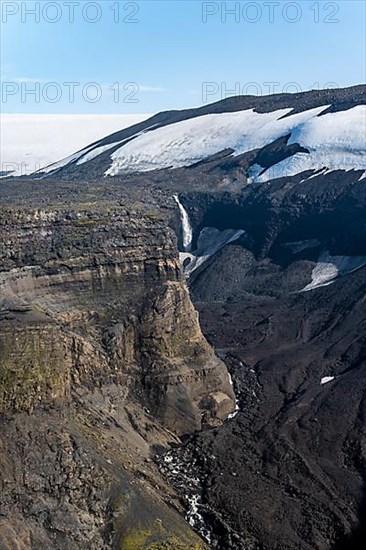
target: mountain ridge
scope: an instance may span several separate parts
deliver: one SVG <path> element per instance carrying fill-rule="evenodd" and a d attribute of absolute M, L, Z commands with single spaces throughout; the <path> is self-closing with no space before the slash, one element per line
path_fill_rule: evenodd
<path fill-rule="evenodd" d="M 218 129 L 224 120 L 223 115 L 239 114 L 251 110 L 259 116 L 251 119 L 260 121 L 262 115 L 279 111 L 278 121 L 283 120 L 281 124 L 285 128 L 285 120 L 304 112 L 323 107 L 317 115 L 324 116 L 348 111 L 366 103 L 366 86 L 359 85 L 351 88 L 330 90 L 310 91 L 299 94 L 281 94 L 265 96 L 240 96 L 228 98 L 216 103 L 194 109 L 162 112 L 157 114 L 143 122 L 99 140 L 64 160 L 39 170 L 39 177 L 57 174 L 58 178 L 63 177 L 82 179 L 87 174 L 94 179 L 106 175 L 114 176 L 124 175 L 111 169 L 112 165 L 110 159 L 120 148 L 123 159 L 124 148 L 131 150 L 131 155 L 136 155 L 134 148 L 136 143 L 151 136 L 154 143 L 156 133 L 169 130 L 175 125 L 189 121 L 196 126 L 197 119 L 207 116 L 222 115 L 218 121 Z M 223 140 L 223 145 L 212 145 L 217 148 L 208 154 L 203 153 L 201 158 L 191 162 L 191 164 L 229 147 Z M 130 173 L 147 170 L 138 164 L 130 166 Z M 279 128 L 277 137 L 286 136 L 286 131 Z M 246 148 L 248 152 L 256 148 L 254 143 Z M 248 118 L 248 132 L 250 133 L 251 118 Z M 271 144 L 270 139 L 267 143 L 263 141 L 262 146 Z M 280 113 L 280 109 L 288 109 L 287 112 Z M 152 165 L 148 170 L 159 168 Z M 88 164 L 87 169 L 79 164 Z M 249 117 L 245 117 L 243 129 L 245 129 L 245 120 Z M 192 145 L 197 149 L 198 143 Z M 239 128 L 236 133 L 240 136 Z M 193 132 L 188 127 L 188 132 Z M 161 148 L 163 152 L 163 143 Z"/>

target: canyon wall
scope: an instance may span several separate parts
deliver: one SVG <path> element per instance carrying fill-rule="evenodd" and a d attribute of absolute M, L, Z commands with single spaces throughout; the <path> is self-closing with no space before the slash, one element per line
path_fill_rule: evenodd
<path fill-rule="evenodd" d="M 236 405 L 226 367 L 216 356 L 202 335 L 197 314 L 191 302 L 180 268 L 175 236 L 159 211 L 141 206 L 128 208 L 114 205 L 83 203 L 69 206 L 41 208 L 2 205 L 0 216 L 0 407 L 2 421 L 0 531 L 1 548 L 107 548 L 204 548 L 204 542 L 192 532 L 182 516 L 181 504 L 162 480 L 152 460 L 155 450 L 179 443 L 179 436 L 222 423 Z"/>
<path fill-rule="evenodd" d="M 154 409 L 154 414 L 169 428 L 179 434 L 191 432 L 201 428 L 202 422 L 210 424 L 222 421 L 232 409 L 233 396 L 225 366 L 216 357 L 201 334 L 197 315 L 190 301 L 177 259 L 174 237 L 162 220 L 131 214 L 115 207 L 108 210 L 12 212 L 3 220 L 0 228 L 2 267 L 0 282 L 2 307 L 1 356 L 1 410 L 29 410 L 46 401 L 67 400 L 76 387 L 115 382 L 129 388 L 127 394 Z"/>

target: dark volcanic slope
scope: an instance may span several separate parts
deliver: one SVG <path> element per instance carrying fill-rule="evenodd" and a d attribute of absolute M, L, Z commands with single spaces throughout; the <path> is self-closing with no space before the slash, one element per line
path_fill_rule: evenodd
<path fill-rule="evenodd" d="M 366 460 L 365 447 L 366 328 L 366 268 L 331 286 L 305 293 L 277 298 L 248 298 L 239 303 L 226 303 L 218 305 L 200 304 L 202 326 L 211 343 L 227 355 L 240 399 L 240 411 L 236 418 L 217 431 L 200 436 L 196 442 L 196 454 L 205 457 L 203 469 L 209 476 L 203 498 L 208 506 L 245 540 L 253 540 L 263 549 L 300 549 L 330 548 L 337 542 L 340 548 L 357 548 L 346 544 L 346 535 L 365 523 L 363 504 Z M 218 533 L 223 532 L 220 548 L 241 548 L 219 523 Z M 326 376 L 334 376 L 334 380 L 322 385 L 319 381 Z M 355 532 L 352 539 L 356 545 Z"/>
<path fill-rule="evenodd" d="M 366 256 L 366 185 L 340 173 L 318 178 L 305 182 L 282 180 L 269 185 L 245 190 L 240 196 L 196 194 L 181 197 L 191 216 L 196 243 L 203 227 L 242 228 L 246 233 L 238 241 L 223 248 L 193 272 L 189 280 L 192 296 L 199 310 L 203 332 L 231 369 L 241 412 L 221 428 L 198 436 L 188 447 L 200 465 L 207 523 L 213 527 L 215 547 L 242 550 L 246 548 L 300 550 L 363 548 L 361 541 L 365 526 L 365 497 L 366 448 L 365 429 L 366 347 L 366 267 L 341 276 L 334 283 L 306 292 L 300 292 L 310 281 L 319 256 L 326 249 L 336 256 Z M 335 377 L 321 385 L 325 377 Z M 310 244 L 302 250 L 301 243 Z"/>

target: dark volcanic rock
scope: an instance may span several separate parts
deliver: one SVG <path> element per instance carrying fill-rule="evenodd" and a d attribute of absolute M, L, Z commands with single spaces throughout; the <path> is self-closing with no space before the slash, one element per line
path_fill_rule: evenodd
<path fill-rule="evenodd" d="M 333 284 L 307 292 L 299 292 L 310 282 L 320 251 L 328 249 L 335 255 L 365 255 L 365 183 L 353 181 L 344 175 L 331 178 L 315 178 L 308 183 L 276 182 L 264 189 L 250 189 L 240 196 L 188 195 L 182 198 L 192 215 L 196 236 L 204 226 L 244 228 L 246 235 L 217 253 L 198 268 L 189 279 L 192 295 L 200 312 L 201 326 L 210 343 L 222 354 L 231 370 L 240 408 L 239 414 L 222 427 L 196 437 L 188 451 L 201 462 L 202 505 L 217 548 L 303 549 L 360 548 L 364 524 L 365 435 L 364 422 L 364 400 L 366 380 L 366 268 L 340 277 Z M 288 244 L 309 241 L 310 248 L 291 249 Z M 327 377 L 331 377 L 327 383 L 320 384 Z"/>
<path fill-rule="evenodd" d="M 201 304 L 201 315 L 204 331 L 215 346 L 233 354 L 242 363 L 232 371 L 240 393 L 240 413 L 216 433 L 201 435 L 194 451 L 207 457 L 216 456 L 207 466 L 208 482 L 203 501 L 215 511 L 220 513 L 231 527 L 242 536 L 256 539 L 260 548 L 329 548 L 364 520 L 358 516 L 362 501 L 365 466 L 364 396 L 365 388 L 365 311 L 363 304 L 366 294 L 366 271 L 362 270 L 348 277 L 347 285 L 342 281 L 310 293 L 270 300 L 264 298 L 217 306 Z M 246 387 L 248 378 L 254 373 L 257 380 L 255 391 Z M 334 380 L 321 386 L 320 381 L 324 376 L 334 376 Z"/>

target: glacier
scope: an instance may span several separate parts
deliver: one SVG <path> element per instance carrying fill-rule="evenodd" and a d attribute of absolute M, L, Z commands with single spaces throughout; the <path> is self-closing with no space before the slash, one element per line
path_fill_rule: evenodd
<path fill-rule="evenodd" d="M 48 166 L 47 174 L 57 168 L 54 163 L 59 159 L 63 159 L 58 163 L 58 167 L 62 167 L 75 160 L 74 152 L 83 149 L 84 153 L 94 148 L 91 144 L 100 139 L 102 135 L 107 135 L 147 119 L 149 115 L 145 114 L 127 115 L 108 115 L 46 114 L 12 114 L 2 113 L 1 118 L 1 134 L 0 147 L 1 169 L 5 171 L 7 167 L 13 176 L 28 175 Z"/>
<path fill-rule="evenodd" d="M 226 149 L 232 149 L 236 156 L 261 148 L 284 136 L 291 134 L 289 144 L 296 143 L 310 151 L 310 153 L 298 153 L 266 170 L 258 165 L 251 168 L 251 182 L 264 182 L 280 177 L 293 175 L 309 170 L 319 170 L 325 168 L 329 170 L 337 170 L 366 169 L 365 140 L 365 128 L 366 106 L 357 106 L 346 111 L 322 114 L 328 109 L 329 104 L 291 115 L 291 109 L 283 109 L 267 113 L 257 113 L 253 109 L 231 113 L 209 114 L 171 124 L 142 135 L 118 149 L 111 156 L 111 165 L 106 172 L 107 177 L 136 171 L 141 172 L 190 166 Z"/>

